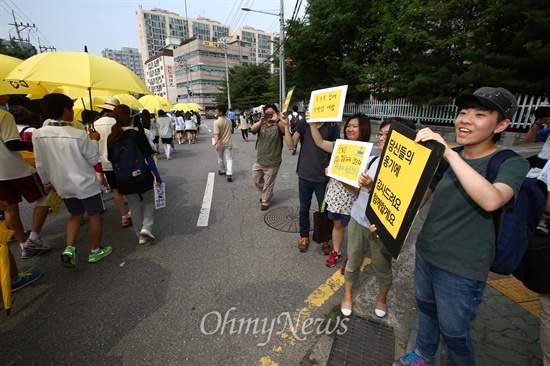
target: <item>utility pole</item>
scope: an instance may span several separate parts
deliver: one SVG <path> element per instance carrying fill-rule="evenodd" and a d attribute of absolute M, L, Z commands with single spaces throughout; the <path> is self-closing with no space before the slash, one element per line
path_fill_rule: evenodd
<path fill-rule="evenodd" d="M 29 28 L 36 28 L 35 24 L 31 25 L 27 23 L 25 26 L 21 21 L 18 25 L 13 9 L 12 11 L 12 15 L 14 20 L 14 24 L 8 23 L 8 25 L 13 25 L 16 29 L 18 41 L 20 48 L 23 49 L 23 46 L 20 29 L 21 27 L 21 31 L 26 29 Z M 29 42 L 29 39 L 27 39 L 27 42 Z"/>

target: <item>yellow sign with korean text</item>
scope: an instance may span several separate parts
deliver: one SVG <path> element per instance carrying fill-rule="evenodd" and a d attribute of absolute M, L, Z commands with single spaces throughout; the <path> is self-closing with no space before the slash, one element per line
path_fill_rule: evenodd
<path fill-rule="evenodd" d="M 309 106 L 310 118 L 307 122 L 341 122 L 344 108 L 348 85 L 313 91 L 310 98 Z"/>
<path fill-rule="evenodd" d="M 397 122 L 392 122 L 388 137 L 383 151 L 365 213 L 370 222 L 376 225 L 378 235 L 393 257 L 397 258 L 414 222 L 423 199 L 445 151 L 445 146 L 437 141 L 429 141 L 418 143 L 414 141 L 416 135 L 415 131 Z"/>
<path fill-rule="evenodd" d="M 285 112 L 289 110 L 289 107 L 292 96 L 295 89 L 295 86 L 293 86 L 288 92 L 285 100 L 283 110 L 282 108 L 281 112 Z"/>
<path fill-rule="evenodd" d="M 353 186 L 355 187 L 359 187 L 358 180 L 360 173 L 365 171 L 366 165 L 372 149 L 373 144 L 369 142 L 365 142 L 341 139 L 337 139 L 333 151 L 328 169 L 328 176 Z"/>
<path fill-rule="evenodd" d="M 51 207 L 55 214 L 58 214 L 61 210 L 64 204 L 63 200 L 55 190 L 51 190 L 48 195 L 47 198 L 47 202 L 50 207 Z"/>

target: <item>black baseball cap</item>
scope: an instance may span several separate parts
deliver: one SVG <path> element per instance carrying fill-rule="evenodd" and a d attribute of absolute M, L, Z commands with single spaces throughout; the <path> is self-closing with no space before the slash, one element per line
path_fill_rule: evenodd
<path fill-rule="evenodd" d="M 483 87 L 476 90 L 474 93 L 462 95 L 456 98 L 455 105 L 459 107 L 464 104 L 467 99 L 474 98 L 483 105 L 491 110 L 497 110 L 503 113 L 504 117 L 511 120 L 518 108 L 516 98 L 507 89 L 500 87 Z"/>

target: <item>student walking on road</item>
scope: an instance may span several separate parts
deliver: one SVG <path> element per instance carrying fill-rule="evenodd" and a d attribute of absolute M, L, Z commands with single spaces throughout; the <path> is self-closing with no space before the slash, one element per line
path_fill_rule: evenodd
<path fill-rule="evenodd" d="M 232 140 L 231 136 L 232 130 L 231 120 L 226 115 L 227 109 L 226 105 L 217 105 L 217 106 L 215 111 L 218 117 L 214 124 L 214 146 L 217 153 L 217 157 L 219 169 L 218 171 L 219 175 L 227 175 L 227 182 L 232 182 L 233 163 L 232 160 Z"/>

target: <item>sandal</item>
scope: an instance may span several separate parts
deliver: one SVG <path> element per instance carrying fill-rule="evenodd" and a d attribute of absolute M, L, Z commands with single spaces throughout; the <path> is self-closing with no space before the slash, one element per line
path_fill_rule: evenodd
<path fill-rule="evenodd" d="M 341 305 L 341 310 L 342 314 L 346 317 L 348 317 L 351 315 L 352 311 L 352 301 L 346 300 L 344 300 Z"/>
<path fill-rule="evenodd" d="M 382 318 L 386 316 L 387 312 L 387 304 L 379 302 L 377 302 L 376 305 L 375 309 L 375 313 L 377 317 Z"/>

